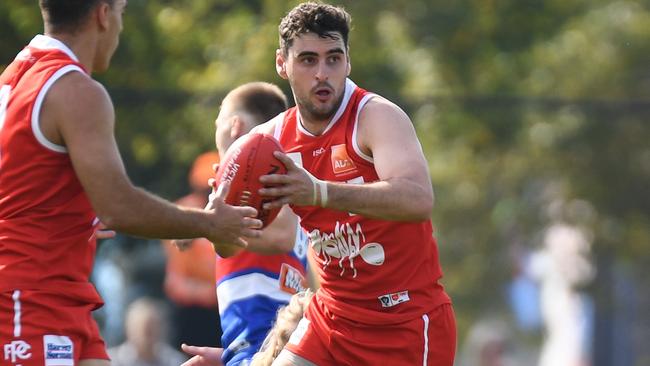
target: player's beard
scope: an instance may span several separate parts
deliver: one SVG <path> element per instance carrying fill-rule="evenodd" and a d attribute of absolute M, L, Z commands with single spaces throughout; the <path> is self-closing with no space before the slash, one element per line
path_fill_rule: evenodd
<path fill-rule="evenodd" d="M 345 92 L 342 91 L 335 101 L 334 101 L 328 108 L 326 104 L 324 107 L 318 107 L 311 101 L 309 97 L 305 98 L 296 98 L 296 102 L 299 106 L 301 115 L 311 121 L 329 121 L 334 115 L 340 106 Z"/>

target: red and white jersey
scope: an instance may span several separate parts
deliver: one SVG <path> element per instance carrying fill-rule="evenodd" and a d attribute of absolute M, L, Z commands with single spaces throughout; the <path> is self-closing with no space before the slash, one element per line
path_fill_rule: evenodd
<path fill-rule="evenodd" d="M 40 129 L 39 120 L 42 103 L 50 87 L 61 77 L 70 72 L 86 72 L 72 51 L 59 40 L 38 34 L 17 56 L 0 77 L 0 293 L 17 289 L 50 289 L 62 292 L 65 296 L 89 302 L 100 303 L 101 299 L 89 281 L 96 245 L 94 226 L 97 220 L 90 203 L 75 173 L 65 146 L 54 144 L 45 137 Z"/>
<path fill-rule="evenodd" d="M 419 317 L 439 305 L 450 301 L 438 281 L 442 276 L 436 243 L 433 237 L 431 221 L 413 222 L 401 222 L 373 219 L 340 211 L 309 206 L 292 208 L 301 218 L 301 225 L 310 235 L 312 255 L 315 256 L 322 286 L 318 294 L 333 313 L 346 318 L 369 324 L 397 323 Z M 301 125 L 299 111 L 295 106 L 274 119 L 275 127 L 274 135 L 280 142 L 287 154 L 297 163 L 321 180 L 362 184 L 377 181 L 378 177 L 371 157 L 363 153 L 358 146 L 356 137 L 358 116 L 365 103 L 376 96 L 358 87 L 351 81 L 347 79 L 342 104 L 321 136 L 313 136 Z"/>

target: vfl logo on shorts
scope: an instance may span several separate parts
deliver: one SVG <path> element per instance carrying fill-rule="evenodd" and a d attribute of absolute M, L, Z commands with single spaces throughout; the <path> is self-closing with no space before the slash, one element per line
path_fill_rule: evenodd
<path fill-rule="evenodd" d="M 392 307 L 401 303 L 405 302 L 410 301 L 408 291 L 400 291 L 400 292 L 379 296 L 378 298 L 381 304 L 384 308 Z"/>
<path fill-rule="evenodd" d="M 31 356 L 30 348 L 31 350 L 31 345 L 21 340 L 16 340 L 4 345 L 4 360 L 15 364 L 18 361 L 29 359 Z"/>
<path fill-rule="evenodd" d="M 43 337 L 45 357 L 45 366 L 74 366 L 74 346 L 72 341 L 68 336 L 50 335 L 46 335 Z"/>

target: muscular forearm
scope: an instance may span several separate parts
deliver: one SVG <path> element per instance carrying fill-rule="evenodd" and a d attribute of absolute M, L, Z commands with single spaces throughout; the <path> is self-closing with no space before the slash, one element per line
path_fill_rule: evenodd
<path fill-rule="evenodd" d="M 372 218 L 399 221 L 419 221 L 429 219 L 431 215 L 433 206 L 433 194 L 431 190 L 414 183 L 407 179 L 397 178 L 362 185 L 332 182 L 327 182 L 328 199 L 326 207 L 329 208 L 361 215 Z"/>
<path fill-rule="evenodd" d="M 99 217 L 108 227 L 130 235 L 148 238 L 176 239 L 202 237 L 211 230 L 211 222 L 208 217 L 208 213 L 200 209 L 180 207 L 157 197 L 140 188 L 130 187 L 120 192 L 122 193 L 103 208 L 98 210 Z"/>

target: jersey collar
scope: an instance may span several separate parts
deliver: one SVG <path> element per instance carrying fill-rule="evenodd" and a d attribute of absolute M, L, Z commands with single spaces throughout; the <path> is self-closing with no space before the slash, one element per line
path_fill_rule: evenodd
<path fill-rule="evenodd" d="M 62 42 L 56 39 L 49 36 L 39 34 L 34 37 L 29 44 L 29 46 L 34 48 L 41 49 L 56 49 L 61 51 L 67 54 L 70 58 L 76 62 L 80 62 L 76 56 L 73 51 Z"/>

